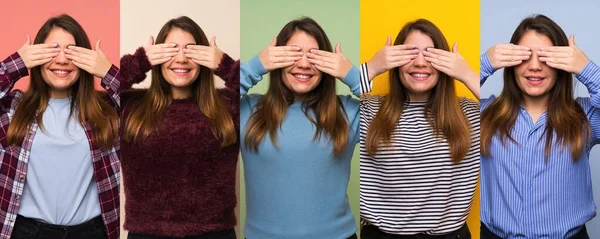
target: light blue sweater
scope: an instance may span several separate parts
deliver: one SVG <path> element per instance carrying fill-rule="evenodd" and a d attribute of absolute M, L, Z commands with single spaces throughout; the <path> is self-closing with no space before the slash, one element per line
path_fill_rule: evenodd
<path fill-rule="evenodd" d="M 258 83 L 267 72 L 257 56 L 248 62 L 241 65 L 241 86 L 240 119 L 242 128 L 240 134 L 246 189 L 247 218 L 244 232 L 247 239 L 345 239 L 353 235 L 357 229 L 346 192 L 351 169 L 351 161 L 355 146 L 359 140 L 359 100 L 346 96 L 339 96 L 347 114 L 349 129 L 349 139 L 343 154 L 339 157 L 333 156 L 333 144 L 328 142 L 329 137 L 322 137 L 318 140 L 313 140 L 316 128 L 302 112 L 302 102 L 295 102 L 289 107 L 278 134 L 279 147 L 275 146 L 267 135 L 259 145 L 258 152 L 253 152 L 246 148 L 244 140 L 248 120 L 262 95 L 247 95 L 248 89 Z M 359 72 L 357 68 L 353 67 L 342 81 L 348 85 L 354 94 L 358 96 L 360 91 Z"/>

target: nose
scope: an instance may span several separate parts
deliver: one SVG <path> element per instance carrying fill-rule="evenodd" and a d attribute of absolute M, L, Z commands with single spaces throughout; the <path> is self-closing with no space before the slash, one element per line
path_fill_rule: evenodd
<path fill-rule="evenodd" d="M 53 59 L 54 63 L 59 64 L 67 64 L 69 63 L 69 59 L 66 56 L 64 50 L 62 50 L 58 53 L 60 54 Z"/>
<path fill-rule="evenodd" d="M 184 64 L 188 62 L 188 58 L 185 55 L 185 54 L 181 48 L 175 57 L 175 62 Z"/>
<path fill-rule="evenodd" d="M 539 59 L 539 56 L 536 54 L 538 53 L 532 53 L 532 54 L 529 60 L 526 61 L 528 65 L 527 65 L 529 70 L 534 71 L 541 71 L 542 69 L 542 63 Z"/>
<path fill-rule="evenodd" d="M 414 61 L 413 66 L 420 67 L 425 67 L 427 66 L 427 62 L 424 58 L 422 51 L 419 51 L 417 58 L 414 59 Z"/>
<path fill-rule="evenodd" d="M 312 65 L 311 64 L 308 60 L 308 59 L 306 52 L 298 62 L 296 62 L 296 66 L 300 68 L 303 68 L 308 69 L 306 68 L 311 68 Z"/>

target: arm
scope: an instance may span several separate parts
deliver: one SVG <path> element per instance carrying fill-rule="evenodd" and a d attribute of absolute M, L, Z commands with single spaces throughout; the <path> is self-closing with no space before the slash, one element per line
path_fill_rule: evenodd
<path fill-rule="evenodd" d="M 486 52 L 485 54 L 481 55 L 480 60 L 480 86 L 484 86 L 483 85 L 489 76 L 491 76 L 495 71 L 495 70 L 492 66 L 489 58 Z"/>
<path fill-rule="evenodd" d="M 151 64 L 147 56 L 143 47 L 139 47 L 133 55 L 129 54 L 122 57 L 120 61 L 121 70 L 120 72 L 121 78 L 120 87 L 120 91 L 124 90 L 131 89 L 133 84 L 141 83 L 146 77 L 146 73 L 151 70 Z"/>
<path fill-rule="evenodd" d="M 343 83 L 349 87 L 352 92 L 356 97 L 360 97 L 361 91 L 360 77 L 360 73 L 358 69 L 356 67 L 352 66 L 348 72 L 342 80 Z"/>
<path fill-rule="evenodd" d="M 0 64 L 0 99 L 5 98 L 11 91 L 15 84 L 19 79 L 23 77 L 28 76 L 28 70 L 23 61 L 23 60 L 18 53 L 14 53 L 8 57 L 2 62 Z"/>
<path fill-rule="evenodd" d="M 213 73 L 218 76 L 225 81 L 225 86 L 229 89 L 239 93 L 240 81 L 240 61 L 234 61 L 228 54 L 224 54 L 218 67 Z"/>
<path fill-rule="evenodd" d="M 370 78 L 371 72 L 369 72 L 368 65 L 367 63 L 363 63 L 360 67 L 360 94 L 366 94 L 371 92 L 373 83 L 372 78 Z"/>
<path fill-rule="evenodd" d="M 261 62 L 259 57 L 255 55 L 249 62 L 241 64 L 240 79 L 240 93 L 242 96 L 247 95 L 248 90 L 258 83 L 258 82 L 262 80 L 262 76 L 267 73 Z"/>

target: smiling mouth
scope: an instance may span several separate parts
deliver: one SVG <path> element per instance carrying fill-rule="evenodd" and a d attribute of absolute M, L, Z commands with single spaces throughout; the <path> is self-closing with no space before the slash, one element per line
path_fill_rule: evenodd
<path fill-rule="evenodd" d="M 312 78 L 314 75 L 309 74 L 305 74 L 293 73 L 292 75 L 296 80 L 304 83 L 305 82 L 309 82 Z"/>
<path fill-rule="evenodd" d="M 545 79 L 544 77 L 524 77 L 528 80 L 527 81 L 530 85 L 537 86 L 541 85 Z"/>
<path fill-rule="evenodd" d="M 50 71 L 57 77 L 62 78 L 69 76 L 72 71 L 73 70 L 66 70 L 54 69 Z"/>
<path fill-rule="evenodd" d="M 180 76 L 184 76 L 188 75 L 191 70 L 190 69 L 186 69 L 176 68 L 174 69 L 170 69 L 175 75 Z"/>
<path fill-rule="evenodd" d="M 410 76 L 415 80 L 421 81 L 426 80 L 432 75 L 429 73 L 409 73 Z"/>

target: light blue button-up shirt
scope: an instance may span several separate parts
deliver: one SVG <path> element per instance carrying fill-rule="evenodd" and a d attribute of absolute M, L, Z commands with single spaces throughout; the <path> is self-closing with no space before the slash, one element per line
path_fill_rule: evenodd
<path fill-rule="evenodd" d="M 522 106 L 511 133 L 517 144 L 507 139 L 504 146 L 497 135 L 492 138 L 489 156 L 481 155 L 481 221 L 495 234 L 503 238 L 569 238 L 581 230 L 584 225 L 596 215 L 596 208 L 593 197 L 590 171 L 589 156 L 592 146 L 598 143 L 600 130 L 600 68 L 591 61 L 575 77 L 587 87 L 591 98 L 577 98 L 577 102 L 581 105 L 589 120 L 592 130 L 591 138 L 587 139 L 587 145 L 579 159 L 575 162 L 568 147 L 562 150 L 558 142 L 546 160 L 544 153 L 546 138 L 544 132 L 548 119 L 545 111 L 535 123 Z M 485 53 L 481 58 L 480 86 L 494 71 L 488 57 Z M 481 107 L 482 111 L 494 101 L 496 97 L 492 96 L 488 99 L 481 99 Z"/>

